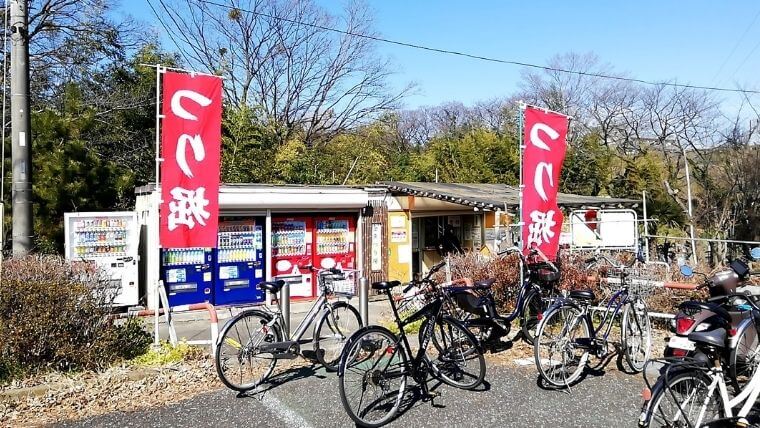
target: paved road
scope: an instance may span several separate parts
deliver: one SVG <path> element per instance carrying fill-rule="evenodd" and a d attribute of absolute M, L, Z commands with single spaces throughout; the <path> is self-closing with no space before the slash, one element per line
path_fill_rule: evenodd
<path fill-rule="evenodd" d="M 629 375 L 615 371 L 589 376 L 569 392 L 544 390 L 538 387 L 535 367 L 519 367 L 490 362 L 486 378 L 489 391 L 461 391 L 444 385 L 437 388 L 441 395 L 435 401 L 436 409 L 426 402 L 416 402 L 389 427 L 476 427 L 497 426 L 520 427 L 634 427 L 637 420 L 643 383 L 640 375 Z M 280 371 L 270 389 L 257 395 L 240 397 L 228 390 L 212 391 L 168 407 L 132 413 L 117 413 L 71 423 L 63 423 L 61 427 L 137 427 L 258 426 L 291 428 L 296 427 L 343 427 L 352 425 L 342 409 L 335 375 L 302 367 L 284 372 Z"/>

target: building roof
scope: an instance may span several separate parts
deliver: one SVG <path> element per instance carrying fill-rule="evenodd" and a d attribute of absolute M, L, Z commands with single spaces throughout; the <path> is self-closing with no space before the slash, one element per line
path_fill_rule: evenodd
<path fill-rule="evenodd" d="M 517 187 L 503 184 L 468 183 L 439 183 L 417 182 L 398 182 L 393 181 L 377 183 L 387 188 L 392 192 L 436 199 L 484 209 L 513 211 L 519 207 L 519 192 Z M 558 205 L 566 207 L 605 207 L 632 206 L 637 204 L 641 201 L 629 199 L 579 195 L 563 193 L 558 193 Z"/>

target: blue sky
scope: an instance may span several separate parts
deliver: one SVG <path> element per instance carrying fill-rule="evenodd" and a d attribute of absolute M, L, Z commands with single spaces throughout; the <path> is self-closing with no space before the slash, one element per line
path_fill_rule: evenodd
<path fill-rule="evenodd" d="M 679 83 L 760 89 L 760 2 L 747 0 L 726 2 L 694 0 L 688 2 L 639 0 L 630 2 L 590 1 L 573 2 L 521 1 L 424 1 L 377 0 L 368 2 L 376 14 L 375 28 L 385 38 L 516 61 L 543 64 L 553 55 L 570 52 L 593 52 L 616 69 L 637 78 L 657 81 L 677 79 Z M 517 91 L 521 68 L 416 50 L 397 46 L 380 44 L 378 50 L 392 59 L 396 73 L 392 83 L 399 88 L 412 81 L 418 85 L 418 92 L 406 100 L 407 108 L 456 100 L 468 104 L 479 100 L 509 95 Z M 123 0 L 124 9 L 159 28 L 145 0 Z M 344 4 L 343 0 L 315 0 L 329 11 L 338 12 Z M 730 103 L 736 102 L 729 95 L 718 95 Z M 165 46 L 173 48 L 168 39 Z"/>

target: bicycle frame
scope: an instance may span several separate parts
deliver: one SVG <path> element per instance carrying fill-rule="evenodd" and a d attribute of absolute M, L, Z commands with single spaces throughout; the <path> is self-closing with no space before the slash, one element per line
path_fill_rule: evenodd
<path fill-rule="evenodd" d="M 425 318 L 432 320 L 439 316 L 444 302 L 439 296 L 432 302 L 429 303 L 402 321 L 398 313 L 396 305 L 388 290 L 388 294 L 395 320 L 400 332 L 399 337 L 405 348 L 407 355 L 412 356 L 413 354 L 404 327 L 421 319 Z M 435 322 L 428 322 L 425 330 L 420 348 L 411 360 L 412 368 L 413 372 L 416 372 L 426 352 L 427 347 L 434 333 Z"/>
<path fill-rule="evenodd" d="M 619 314 L 620 310 L 625 304 L 629 303 L 629 292 L 625 288 L 616 292 L 609 300 L 606 307 L 603 319 L 597 327 L 595 327 L 589 311 L 588 310 L 588 304 L 586 307 L 585 315 L 592 329 L 591 335 L 593 338 L 597 338 L 600 331 L 606 326 L 606 330 L 603 337 L 605 341 L 608 339 L 613 325 L 615 316 Z M 616 302 L 614 312 L 613 310 L 610 316 L 612 304 Z"/>

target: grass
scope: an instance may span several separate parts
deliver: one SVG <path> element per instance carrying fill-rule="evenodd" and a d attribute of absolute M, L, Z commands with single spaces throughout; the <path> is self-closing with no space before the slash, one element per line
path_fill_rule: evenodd
<path fill-rule="evenodd" d="M 175 347 L 168 342 L 162 342 L 158 348 L 151 348 L 148 352 L 131 360 L 131 364 L 138 366 L 152 367 L 165 365 L 182 362 L 187 360 L 199 358 L 203 353 L 199 348 L 191 346 L 184 342 L 180 342 Z"/>

